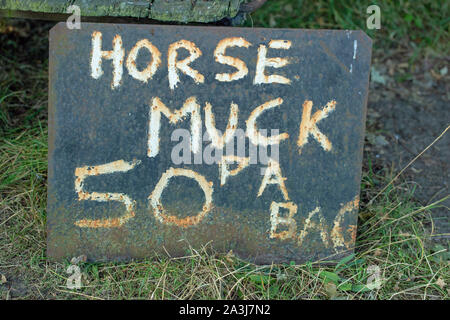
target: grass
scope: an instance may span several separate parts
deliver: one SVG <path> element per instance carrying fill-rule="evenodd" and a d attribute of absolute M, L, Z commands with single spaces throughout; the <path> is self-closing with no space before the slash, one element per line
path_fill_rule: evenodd
<path fill-rule="evenodd" d="M 317 1 L 297 0 L 282 0 L 269 1 L 246 20 L 246 26 L 295 28 L 328 29 L 360 29 L 366 32 L 374 41 L 374 47 L 393 48 L 403 45 L 412 47 L 418 56 L 426 49 L 431 49 L 437 52 L 447 54 L 449 53 L 450 7 L 448 2 L 432 0 L 416 1 L 364 0 L 360 1 L 344 0 Z M 376 5 L 380 8 L 381 20 L 381 29 L 367 30 L 366 21 L 370 15 L 366 10 L 371 5 Z"/>
<path fill-rule="evenodd" d="M 361 210 L 357 243 L 358 247 L 352 260 L 343 261 L 335 266 L 325 266 L 318 263 L 309 263 L 297 266 L 289 265 L 255 266 L 240 260 L 231 255 L 216 254 L 208 245 L 198 251 L 193 249 L 190 256 L 172 260 L 166 256 L 154 256 L 147 260 L 125 264 L 100 264 L 82 263 L 83 287 L 79 290 L 71 291 L 66 288 L 68 262 L 64 264 L 48 262 L 45 255 L 45 228 L 46 150 L 47 132 L 39 127 L 14 137 L 6 135 L 1 141 L 2 166 L 0 191 L 2 195 L 1 204 L 2 215 L 9 218 L 1 221 L 0 238 L 0 272 L 23 291 L 9 291 L 4 288 L 0 291 L 4 299 L 19 295 L 23 298 L 71 298 L 126 299 L 130 298 L 209 299 L 231 299 L 366 298 L 448 298 L 448 292 L 440 286 L 441 281 L 450 282 L 449 252 L 431 242 L 429 228 L 431 206 L 421 207 L 413 204 L 409 186 L 402 184 L 387 189 L 372 205 Z M 389 180 L 389 175 L 386 171 L 377 172 L 367 169 L 362 181 L 364 199 L 372 198 L 377 187 Z M 366 285 L 370 275 L 369 266 L 379 266 L 383 284 L 379 290 L 369 290 Z"/>
<path fill-rule="evenodd" d="M 47 154 L 47 32 L 49 25 L 30 22 L 3 20 L 0 24 L 0 163 L 0 295 L 2 299 L 21 298 L 66 299 L 268 299 L 449 299 L 450 257 L 448 249 L 432 241 L 433 231 L 432 209 L 442 204 L 438 202 L 425 207 L 419 205 L 413 201 L 414 185 L 399 179 L 388 185 L 399 169 L 379 167 L 366 152 L 364 162 L 356 253 L 333 266 L 312 262 L 301 265 L 281 265 L 257 266 L 238 259 L 232 254 L 216 254 L 209 244 L 197 250 L 191 249 L 190 255 L 176 259 L 162 255 L 128 263 L 81 263 L 82 289 L 70 290 L 66 287 L 68 263 L 55 263 L 47 260 L 45 250 Z M 377 41 L 380 49 L 405 43 L 413 50 L 418 50 L 418 56 L 430 49 L 445 55 L 445 41 L 448 37 L 448 5 L 439 1 L 393 2 L 378 2 L 382 10 L 382 30 L 369 32 Z M 272 1 L 252 16 L 253 25 L 266 27 L 341 28 L 364 28 L 366 2 L 334 1 L 281 1 Z M 382 280 L 379 289 L 366 284 L 378 270 Z M 381 194 L 369 204 L 382 189 Z"/>

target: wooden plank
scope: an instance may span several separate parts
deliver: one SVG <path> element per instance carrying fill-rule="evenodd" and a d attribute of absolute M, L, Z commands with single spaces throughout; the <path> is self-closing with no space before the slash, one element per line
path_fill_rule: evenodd
<path fill-rule="evenodd" d="M 175 0 L 154 0 L 150 1 L 140 0 L 94 0 L 90 1 L 74 0 L 0 0 L 0 10 L 3 16 L 20 17 L 24 16 L 23 12 L 32 12 L 39 17 L 46 19 L 53 15 L 59 16 L 67 12 L 67 9 L 71 4 L 80 6 L 82 16 L 91 17 L 121 17 L 148 18 L 161 21 L 187 22 L 197 22 L 206 23 L 220 20 L 224 18 L 231 18 L 237 15 L 240 5 L 243 0 L 212 0 L 208 1 L 204 0 L 191 1 Z"/>
<path fill-rule="evenodd" d="M 167 0 L 157 0 L 152 4 L 151 15 L 152 19 L 163 21 L 172 21 L 189 22 L 193 21 L 198 22 L 205 22 L 216 21 L 226 17 L 234 17 L 238 12 L 241 0 L 235 0 L 225 1 L 221 0 L 205 1 L 196 1 L 194 6 L 191 1 Z"/>

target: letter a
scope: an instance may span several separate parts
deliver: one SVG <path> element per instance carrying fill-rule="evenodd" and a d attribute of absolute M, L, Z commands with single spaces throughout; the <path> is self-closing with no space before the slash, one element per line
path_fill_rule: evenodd
<path fill-rule="evenodd" d="M 285 200 L 289 200 L 289 198 L 287 190 L 283 181 L 287 179 L 283 177 L 282 176 L 281 169 L 279 164 L 276 160 L 270 159 L 268 163 L 268 167 L 266 168 L 264 177 L 257 195 L 258 197 L 261 196 L 264 191 L 267 184 L 277 184 L 279 185 Z"/>

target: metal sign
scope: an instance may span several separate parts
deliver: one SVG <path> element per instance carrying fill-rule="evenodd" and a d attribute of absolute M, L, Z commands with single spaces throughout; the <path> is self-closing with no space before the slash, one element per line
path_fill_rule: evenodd
<path fill-rule="evenodd" d="M 83 24 L 81 30 L 69 30 L 61 22 L 50 31 L 48 226 L 48 256 L 59 259 L 85 254 L 90 261 L 125 260 L 150 256 L 156 251 L 178 256 L 187 254 L 190 246 L 196 248 L 209 244 L 223 253 L 231 250 L 240 257 L 258 263 L 304 261 L 341 256 L 352 251 L 355 243 L 371 46 L 371 41 L 362 31 L 350 31 L 135 25 Z"/>

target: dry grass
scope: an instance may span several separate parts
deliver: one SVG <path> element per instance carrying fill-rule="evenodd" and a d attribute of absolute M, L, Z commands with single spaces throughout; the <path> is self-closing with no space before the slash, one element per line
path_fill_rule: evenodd
<path fill-rule="evenodd" d="M 364 207 L 375 195 L 380 185 L 386 185 L 394 175 L 384 171 L 377 172 L 367 171 L 363 178 L 363 206 L 360 215 L 356 254 L 349 260 L 344 260 L 336 266 L 328 266 L 317 262 L 300 265 L 284 265 L 256 266 L 237 259 L 231 253 L 227 255 L 215 253 L 209 244 L 199 250 L 191 249 L 191 255 L 180 258 L 171 258 L 167 256 L 154 256 L 145 261 L 138 261 L 125 264 L 81 264 L 83 288 L 72 291 L 66 288 L 68 262 L 63 264 L 48 262 L 45 253 L 46 147 L 47 134 L 45 129 L 39 127 L 8 135 L 0 139 L 1 168 L 0 203 L 1 220 L 0 225 L 0 272 L 6 277 L 7 283 L 1 286 L 0 292 L 3 298 L 64 298 L 119 299 L 139 298 L 148 299 L 307 299 L 330 298 L 350 299 L 359 298 L 406 299 L 411 298 L 448 299 L 448 292 L 444 283 L 449 283 L 450 279 L 448 251 L 432 243 L 430 229 L 431 211 L 439 202 L 426 207 L 416 206 L 411 199 L 410 186 L 406 183 L 389 185 L 373 203 Z M 372 290 L 366 286 L 369 276 L 368 270 L 374 265 L 380 268 L 383 283 L 380 289 Z"/>
<path fill-rule="evenodd" d="M 194 299 L 449 299 L 450 270 L 448 249 L 431 241 L 435 235 L 431 217 L 433 208 L 442 204 L 442 199 L 427 207 L 418 206 L 413 199 L 413 184 L 399 178 L 390 183 L 399 170 L 391 168 L 372 168 L 370 158 L 365 158 L 356 253 L 333 266 L 318 262 L 312 262 L 302 265 L 279 265 L 257 266 L 238 259 L 231 254 L 218 254 L 207 244 L 198 250 L 191 249 L 190 255 L 180 258 L 171 258 L 165 255 L 150 257 L 146 260 L 127 263 L 80 263 L 82 274 L 82 289 L 72 290 L 66 288 L 68 263 L 47 262 L 45 251 L 47 144 L 47 77 L 46 38 L 49 25 L 5 20 L 0 25 L 0 167 L 0 298 L 5 299 Z M 292 12 L 299 4 L 295 1 L 282 0 L 253 16 L 253 23 L 265 26 L 275 19 L 276 26 L 296 27 L 301 17 L 294 17 Z M 344 2 L 336 7 L 330 23 L 335 27 L 350 19 Z M 312 10 L 325 19 L 330 12 L 328 6 L 317 7 L 321 2 L 306 5 L 303 15 Z M 378 289 L 367 285 L 373 265 L 380 269 L 381 285 Z M 440 37 L 430 34 L 431 43 Z M 283 22 L 278 15 L 286 15 Z M 426 25 L 434 22 L 426 18 Z M 438 1 L 426 5 L 433 7 Z"/>

